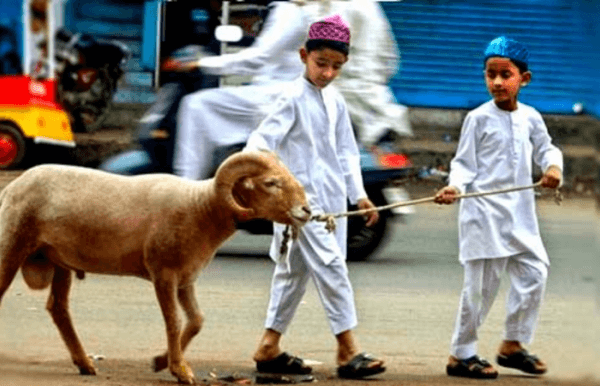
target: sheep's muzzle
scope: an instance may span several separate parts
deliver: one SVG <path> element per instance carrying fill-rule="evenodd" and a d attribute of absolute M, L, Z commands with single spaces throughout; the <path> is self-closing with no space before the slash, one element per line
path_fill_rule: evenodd
<path fill-rule="evenodd" d="M 292 220 L 294 226 L 299 227 L 303 226 L 307 222 L 311 219 L 311 211 L 309 207 L 305 205 L 301 206 L 297 206 L 293 207 L 290 211 L 290 216 Z"/>

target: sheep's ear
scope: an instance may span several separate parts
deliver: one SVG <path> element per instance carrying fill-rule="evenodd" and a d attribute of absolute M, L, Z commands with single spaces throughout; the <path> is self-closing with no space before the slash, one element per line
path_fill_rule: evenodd
<path fill-rule="evenodd" d="M 241 176 L 233 186 L 231 192 L 231 197 L 232 201 L 230 203 L 231 205 L 236 211 L 241 218 L 248 218 L 254 215 L 255 212 L 253 208 L 248 207 L 248 204 L 246 195 L 249 190 L 253 190 L 255 188 L 254 181 L 250 177 L 246 176 Z"/>
<path fill-rule="evenodd" d="M 242 182 L 242 186 L 246 189 L 249 190 L 253 190 L 255 187 L 254 181 L 250 178 L 248 177 L 244 177 Z"/>

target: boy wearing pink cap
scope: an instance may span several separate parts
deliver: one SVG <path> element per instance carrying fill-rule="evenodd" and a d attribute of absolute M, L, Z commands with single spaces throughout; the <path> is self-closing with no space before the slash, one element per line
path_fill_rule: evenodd
<path fill-rule="evenodd" d="M 345 22 L 337 15 L 312 24 L 304 47 L 299 50 L 305 71 L 279 99 L 274 110 L 250 136 L 246 149 L 254 150 L 265 149 L 276 152 L 304 187 L 313 214 L 345 212 L 348 200 L 362 209 L 371 209 L 375 207 L 367 197 L 361 176 L 359 151 L 355 141 L 346 104 L 340 94 L 328 85 L 336 78 L 347 59 L 351 32 Z M 329 321 L 330 327 L 337 340 L 337 374 L 344 378 L 361 378 L 386 371 L 383 362 L 365 353 L 360 353 L 353 331 L 357 324 L 357 319 L 353 293 L 346 264 L 346 248 L 347 220 L 337 219 L 336 230 L 330 234 L 322 223 L 312 222 L 302 227 L 297 238 L 288 247 L 287 256 L 281 256 L 280 250 L 283 240 L 284 226 L 275 223 L 270 255 L 276 262 L 264 332 L 254 356 L 258 371 L 271 373 L 308 374 L 313 370 L 300 359 L 281 351 L 280 341 L 304 295 L 309 278 L 313 279 Z M 379 221 L 377 211 L 368 215 L 367 226 Z"/>

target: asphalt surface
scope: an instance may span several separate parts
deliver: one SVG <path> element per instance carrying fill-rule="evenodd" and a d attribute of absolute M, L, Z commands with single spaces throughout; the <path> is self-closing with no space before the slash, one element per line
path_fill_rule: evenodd
<path fill-rule="evenodd" d="M 363 384 L 400 385 L 434 385 L 473 384 L 477 381 L 446 377 L 444 372 L 449 342 L 462 281 L 462 270 L 457 261 L 456 206 L 443 207 L 428 204 L 418 207 L 406 223 L 396 222 L 388 243 L 369 262 L 348 264 L 355 291 L 360 323 L 356 332 L 363 349 L 385 359 L 389 371 Z M 84 281 L 77 281 L 72 288 L 71 306 L 74 322 L 86 350 L 98 359 L 99 376 L 81 378 L 70 363 L 66 349 L 44 308 L 48 291 L 34 292 L 25 286 L 19 275 L 4 297 L 0 310 L 0 385 L 145 385 L 172 383 L 175 379 L 165 371 L 154 375 L 149 368 L 150 359 L 165 349 L 164 324 L 150 283 L 134 278 L 88 275 Z M 598 287 L 600 277 L 596 242 L 600 221 L 591 199 L 566 199 L 561 207 L 543 199 L 539 204 L 541 231 L 552 261 L 547 291 L 536 337 L 530 349 L 548 362 L 551 371 L 541 379 L 523 375 L 516 371 L 501 368 L 496 385 L 541 384 L 545 385 L 600 384 L 600 349 Z M 221 249 L 220 253 L 197 280 L 197 296 L 206 317 L 204 328 L 187 350 L 185 356 L 190 362 L 202 384 L 254 383 L 252 355 L 261 333 L 273 264 L 265 255 L 269 244 L 269 237 L 239 234 Z M 362 384 L 335 379 L 335 342 L 330 333 L 318 296 L 311 285 L 283 342 L 285 349 L 314 363 L 316 380 L 329 385 Z M 502 333 L 505 283 L 491 312 L 480 331 L 480 354 L 493 361 Z"/>

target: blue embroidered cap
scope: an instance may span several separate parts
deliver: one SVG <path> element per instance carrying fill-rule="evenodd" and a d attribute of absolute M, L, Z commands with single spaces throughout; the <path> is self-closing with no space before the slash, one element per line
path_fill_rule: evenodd
<path fill-rule="evenodd" d="M 527 71 L 529 63 L 529 52 L 525 46 L 519 42 L 513 39 L 507 38 L 505 36 L 501 36 L 489 42 L 484 54 L 484 63 L 491 57 L 503 57 L 511 60 L 524 71 Z"/>

